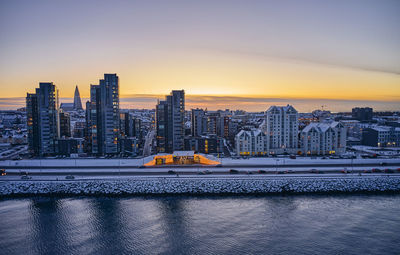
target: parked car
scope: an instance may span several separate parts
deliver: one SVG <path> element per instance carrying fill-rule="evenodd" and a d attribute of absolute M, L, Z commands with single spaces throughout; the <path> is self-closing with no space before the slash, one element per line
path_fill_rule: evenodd
<path fill-rule="evenodd" d="M 240 172 L 238 170 L 234 169 L 230 169 L 229 172 L 231 174 L 237 174 Z"/>
<path fill-rule="evenodd" d="M 76 178 L 72 175 L 68 175 L 65 177 L 65 179 L 70 180 L 72 180 Z"/>
<path fill-rule="evenodd" d="M 378 173 L 383 172 L 381 170 L 377 168 L 373 168 L 372 171 L 374 173 Z"/>
<path fill-rule="evenodd" d="M 387 173 L 393 173 L 395 172 L 391 169 L 385 169 L 384 172 Z"/>
<path fill-rule="evenodd" d="M 372 173 L 372 171 L 370 170 L 365 170 L 362 172 L 367 173 Z"/>
<path fill-rule="evenodd" d="M 176 171 L 172 170 L 170 170 L 169 169 L 168 174 L 176 174 Z"/>
<path fill-rule="evenodd" d="M 203 170 L 205 171 L 199 171 L 198 173 L 199 175 L 203 175 L 212 174 L 212 171 L 208 170 Z"/>
<path fill-rule="evenodd" d="M 264 170 L 258 170 L 257 172 L 260 174 L 265 174 L 267 172 Z"/>
<path fill-rule="evenodd" d="M 21 178 L 23 180 L 28 180 L 33 178 L 27 175 L 22 175 Z"/>

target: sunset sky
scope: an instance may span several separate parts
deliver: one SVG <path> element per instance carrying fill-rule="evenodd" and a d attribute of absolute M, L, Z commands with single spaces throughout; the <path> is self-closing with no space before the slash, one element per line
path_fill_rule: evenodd
<path fill-rule="evenodd" d="M 33 92 L 40 81 L 53 81 L 59 88 L 62 101 L 70 101 L 76 84 L 79 86 L 81 97 L 88 98 L 90 84 L 97 84 L 105 73 L 117 73 L 120 78 L 121 105 L 126 108 L 154 108 L 156 100 L 173 89 L 185 89 L 187 96 L 187 110 L 191 107 L 242 109 L 252 111 L 262 111 L 272 104 L 293 104 L 303 112 L 324 106 L 334 111 L 351 110 L 351 107 L 369 105 L 378 110 L 400 110 L 400 0 L 280 1 L 55 1 L 40 1 L 0 0 L 0 109 L 23 107 L 26 92 Z"/>

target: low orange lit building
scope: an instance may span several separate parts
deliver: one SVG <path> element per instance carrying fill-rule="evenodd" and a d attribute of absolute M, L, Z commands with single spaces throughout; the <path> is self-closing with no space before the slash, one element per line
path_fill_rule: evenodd
<path fill-rule="evenodd" d="M 151 166 L 174 165 L 198 165 L 196 164 L 205 165 L 220 165 L 221 163 L 217 161 L 211 160 L 204 156 L 199 154 L 195 154 L 194 151 L 176 151 L 172 154 L 164 155 L 158 155 L 154 156 L 153 160 L 143 165 L 146 166 Z"/>

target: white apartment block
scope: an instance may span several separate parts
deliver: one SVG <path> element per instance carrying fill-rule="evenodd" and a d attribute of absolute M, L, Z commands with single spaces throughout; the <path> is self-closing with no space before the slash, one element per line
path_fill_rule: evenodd
<path fill-rule="evenodd" d="M 299 152 L 298 151 L 298 113 L 296 109 L 290 105 L 285 106 L 272 106 L 267 110 L 266 115 L 266 120 L 263 129 L 264 132 L 267 136 L 267 152 L 270 154 L 295 153 Z"/>
<path fill-rule="evenodd" d="M 330 123 L 311 123 L 302 130 L 300 134 L 300 145 L 302 153 L 306 155 L 327 155 L 334 154 L 339 155 L 345 153 L 346 149 L 346 127 L 342 123 L 336 122 Z"/>
<path fill-rule="evenodd" d="M 235 136 L 236 150 L 237 155 L 248 156 L 259 156 L 267 154 L 267 137 L 261 130 L 249 131 L 242 130 Z"/>

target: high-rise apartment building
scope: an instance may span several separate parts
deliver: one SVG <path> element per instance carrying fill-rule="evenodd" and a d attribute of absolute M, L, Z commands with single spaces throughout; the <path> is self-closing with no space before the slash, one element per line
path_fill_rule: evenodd
<path fill-rule="evenodd" d="M 29 151 L 37 156 L 43 156 L 55 154 L 57 150 L 56 147 L 56 142 L 60 135 L 59 118 L 59 112 L 58 91 L 56 87 L 53 83 L 47 83 L 41 82 L 36 90 L 35 94 L 28 93 L 26 98 L 27 116 L 28 137 Z"/>
<path fill-rule="evenodd" d="M 160 152 L 167 152 L 172 153 L 173 151 L 184 150 L 184 138 L 185 132 L 184 125 L 185 109 L 185 105 L 184 90 L 173 90 L 170 95 L 166 96 L 166 101 L 159 101 L 156 107 L 156 121 L 157 143 L 157 150 Z"/>
<path fill-rule="evenodd" d="M 169 107 L 169 114 L 172 121 L 169 123 L 171 128 L 169 128 L 170 136 L 172 139 L 172 151 L 184 150 L 184 140 L 185 130 L 184 126 L 185 108 L 185 99 L 184 90 L 173 90 L 167 98 L 168 104 L 172 107 Z"/>
<path fill-rule="evenodd" d="M 86 131 L 88 139 L 87 140 L 88 144 L 87 145 L 87 149 L 88 153 L 96 155 L 100 155 L 103 153 L 102 146 L 103 145 L 101 133 L 102 133 L 101 125 L 100 102 L 100 89 L 99 85 L 94 85 L 90 84 L 90 100 L 86 104 L 86 119 L 87 131 Z"/>
<path fill-rule="evenodd" d="M 91 85 L 90 92 L 90 100 L 87 104 L 88 109 L 86 109 L 87 129 L 89 139 L 90 153 L 98 155 L 111 154 L 115 154 L 119 153 L 118 139 L 120 132 L 119 96 L 119 82 L 117 74 L 105 74 L 103 79 L 99 81 L 99 85 Z"/>
<path fill-rule="evenodd" d="M 195 137 L 196 136 L 200 136 L 205 134 L 206 132 L 207 134 L 207 118 L 205 115 L 205 111 L 202 109 L 192 109 L 191 112 L 191 135 Z"/>
<path fill-rule="evenodd" d="M 39 123 L 38 110 L 39 112 L 37 99 L 38 99 L 37 95 L 34 93 L 27 93 L 26 102 L 27 123 L 28 143 L 28 150 L 31 155 L 38 156 L 39 154 Z"/>
<path fill-rule="evenodd" d="M 267 110 L 266 115 L 266 119 L 264 128 L 264 132 L 267 136 L 267 149 L 270 154 L 293 153 L 298 153 L 298 113 L 296 109 L 290 105 L 281 107 L 277 106 L 272 106 Z"/>
<path fill-rule="evenodd" d="M 168 109 L 169 107 L 167 101 L 159 101 L 157 105 L 156 106 L 156 134 L 157 148 L 157 152 L 171 152 L 172 148 L 169 147 L 170 142 L 169 144 L 168 125 Z"/>
<path fill-rule="evenodd" d="M 102 126 L 104 127 L 103 132 L 105 154 L 114 154 L 118 153 L 118 139 L 120 131 L 119 130 L 120 119 L 119 110 L 119 82 L 117 74 L 105 74 L 104 79 L 100 80 L 101 102 Z"/>

